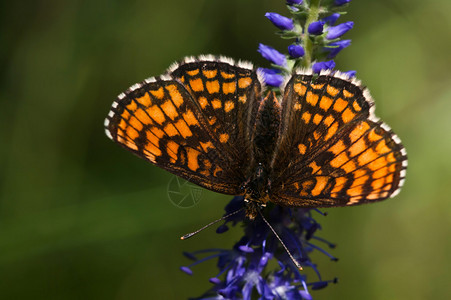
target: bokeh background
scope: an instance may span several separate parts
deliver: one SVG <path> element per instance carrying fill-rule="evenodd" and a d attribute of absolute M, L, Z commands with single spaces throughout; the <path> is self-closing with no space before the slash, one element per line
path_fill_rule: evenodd
<path fill-rule="evenodd" d="M 207 279 L 217 273 L 214 261 L 194 268 L 194 277 L 181 272 L 178 267 L 188 263 L 181 251 L 215 247 L 230 247 L 240 235 L 240 229 L 219 236 L 211 229 L 190 240 L 181 242 L 178 237 L 220 216 L 229 197 L 204 191 L 199 205 L 189 209 L 176 208 L 167 198 L 167 185 L 173 176 L 137 158 L 111 142 L 104 134 L 103 121 L 114 98 L 131 85 L 148 77 L 161 74 L 172 62 L 185 56 L 207 53 L 220 54 L 252 61 L 261 66 L 269 66 L 256 51 L 259 41 L 283 50 L 288 44 L 273 34 L 275 28 L 263 17 L 266 11 L 287 12 L 282 0 L 107 1 L 103 0 L 80 1 L 43 0 L 39 1 L 1 1 L 0 17 L 0 299 L 181 299 L 202 294 L 210 285 Z M 332 253 L 341 259 L 335 263 L 320 255 L 315 257 L 324 278 L 338 277 L 340 283 L 313 293 L 316 299 L 448 299 L 451 294 L 451 74 L 451 24 L 449 0 L 385 0 L 381 1 L 355 0 L 342 20 L 353 20 L 356 26 L 347 35 L 354 43 L 337 57 L 338 68 L 344 70 L 355 69 L 360 79 L 369 87 L 377 105 L 377 112 L 400 136 L 408 151 L 409 163 L 406 185 L 399 197 L 379 204 L 350 208 L 328 209 L 329 216 L 317 218 L 323 226 L 321 236 L 339 245 Z"/>

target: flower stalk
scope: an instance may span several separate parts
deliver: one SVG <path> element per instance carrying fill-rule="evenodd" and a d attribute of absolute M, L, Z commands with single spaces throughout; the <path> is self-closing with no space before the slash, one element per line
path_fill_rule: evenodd
<path fill-rule="evenodd" d="M 312 63 L 313 55 L 313 46 L 314 46 L 309 34 L 308 30 L 304 32 L 304 38 L 302 39 L 304 44 L 305 54 L 303 62 L 303 67 L 307 68 L 311 67 Z M 318 20 L 319 12 L 319 8 L 321 0 L 311 0 L 308 15 L 305 26 L 307 28 L 314 22 Z"/>

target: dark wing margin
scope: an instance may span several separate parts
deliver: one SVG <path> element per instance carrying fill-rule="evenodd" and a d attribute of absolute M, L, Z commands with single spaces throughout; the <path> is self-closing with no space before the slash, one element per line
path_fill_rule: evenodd
<path fill-rule="evenodd" d="M 188 57 L 184 62 L 170 68 L 169 73 L 160 77 L 150 78 L 131 87 L 114 102 L 105 122 L 106 134 L 114 141 L 135 154 L 168 171 L 189 181 L 211 190 L 227 194 L 241 194 L 240 186 L 244 180 L 243 163 L 248 152 L 244 151 L 238 160 L 236 154 L 248 147 L 241 131 L 227 130 L 227 126 L 223 124 L 231 114 L 244 115 L 243 107 L 235 103 L 245 96 L 251 104 L 255 99 L 255 94 L 260 92 L 260 82 L 254 79 L 244 88 L 240 88 L 237 80 L 236 96 L 226 100 L 220 108 L 206 111 L 202 108 L 206 102 L 210 104 L 217 99 L 210 95 L 197 96 L 178 74 L 179 70 L 197 67 L 202 74 L 204 64 L 208 63 L 209 71 L 220 73 L 224 70 L 246 74 L 246 78 L 256 78 L 255 71 L 230 64 L 230 58 L 227 62 L 215 61 L 199 61 Z"/>
<path fill-rule="evenodd" d="M 282 123 L 278 147 L 273 158 L 272 189 L 272 201 L 281 205 L 308 207 L 323 207 L 353 205 L 383 200 L 398 193 L 404 181 L 407 165 L 407 154 L 400 140 L 385 123 L 381 122 L 374 114 L 374 105 L 368 90 L 362 87 L 357 80 L 350 80 L 344 75 L 337 73 L 316 76 L 302 74 L 294 75 L 286 85 L 282 107 Z"/>

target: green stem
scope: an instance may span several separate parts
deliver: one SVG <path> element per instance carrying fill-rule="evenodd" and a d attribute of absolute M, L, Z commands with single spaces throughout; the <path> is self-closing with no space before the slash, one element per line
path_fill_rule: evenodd
<path fill-rule="evenodd" d="M 303 45 L 305 53 L 304 55 L 303 64 L 304 67 L 309 68 L 311 67 L 313 56 L 313 44 L 310 38 L 308 31 L 308 27 L 311 23 L 316 21 L 318 20 L 320 4 L 321 0 L 311 0 L 310 3 L 310 7 L 306 22 L 304 28 L 304 32 Z"/>

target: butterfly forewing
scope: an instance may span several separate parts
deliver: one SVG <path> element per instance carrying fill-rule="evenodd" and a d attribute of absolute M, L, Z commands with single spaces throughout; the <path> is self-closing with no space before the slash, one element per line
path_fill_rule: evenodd
<path fill-rule="evenodd" d="M 247 123 L 252 121 L 252 100 L 258 99 L 253 95 L 260 92 L 260 84 L 252 71 L 243 67 L 233 66 L 223 62 L 211 61 L 199 61 L 191 59 L 171 67 L 168 76 L 149 79 L 139 84 L 133 86 L 114 103 L 105 123 L 107 133 L 112 139 L 139 156 L 173 173 L 210 190 L 228 194 L 241 194 L 240 186 L 245 180 L 244 169 L 250 158 L 250 142 Z"/>
<path fill-rule="evenodd" d="M 213 131 L 213 135 L 221 145 L 224 152 L 231 156 L 236 164 L 242 168 L 252 156 L 251 136 L 261 96 L 261 86 L 256 73 L 248 63 L 239 63 L 235 66 L 229 58 L 222 61 L 200 61 L 183 64 L 173 68 L 171 75 L 179 79 L 196 100 L 203 115 L 209 120 L 209 129 Z"/>
<path fill-rule="evenodd" d="M 322 75 L 316 78 L 308 75 L 294 75 L 284 90 L 281 136 L 273 160 L 273 174 L 272 197 L 274 202 L 284 205 L 310 207 L 351 205 L 386 199 L 397 192 L 405 176 L 406 160 L 406 153 L 399 140 L 386 125 L 379 121 L 372 112 L 372 101 L 369 95 L 358 83 L 328 75 Z"/>

